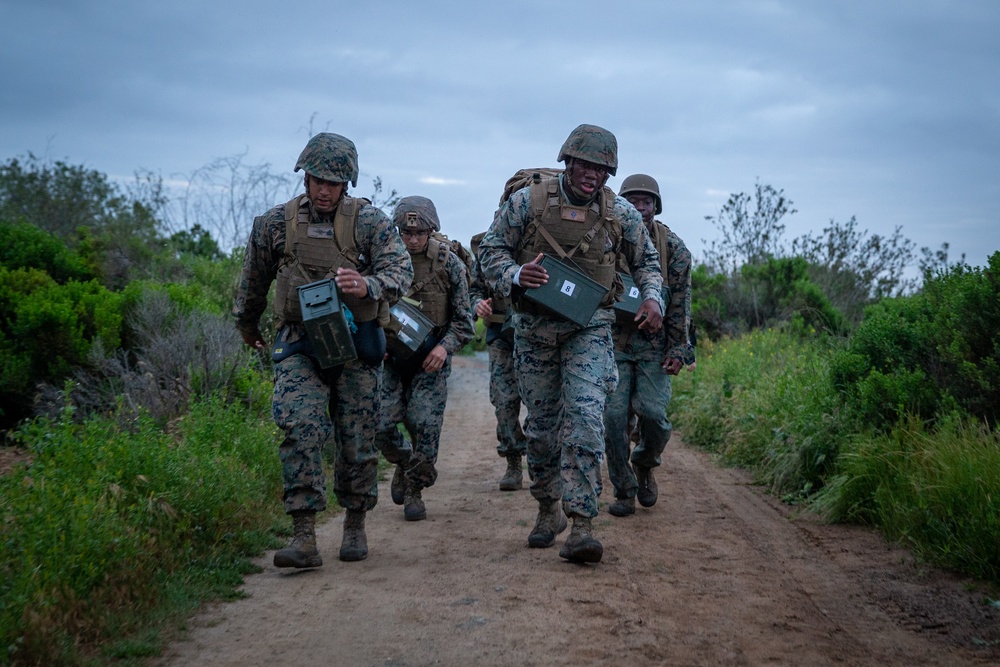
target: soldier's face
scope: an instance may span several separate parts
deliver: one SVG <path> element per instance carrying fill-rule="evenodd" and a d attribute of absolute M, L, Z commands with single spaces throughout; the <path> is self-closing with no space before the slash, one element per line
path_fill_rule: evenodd
<path fill-rule="evenodd" d="M 644 223 L 649 224 L 653 221 L 656 207 L 656 199 L 651 195 L 643 193 L 629 193 L 624 198 L 635 207 L 641 215 Z"/>
<path fill-rule="evenodd" d="M 587 199 L 592 198 L 599 188 L 603 186 L 607 180 L 609 175 L 606 167 L 588 161 L 575 158 L 570 158 L 566 168 L 566 181 L 575 195 Z"/>
<path fill-rule="evenodd" d="M 325 214 L 332 213 L 340 199 L 344 191 L 345 183 L 339 183 L 318 178 L 310 174 L 307 174 L 306 185 L 306 193 L 310 200 L 314 208 L 318 213 Z"/>
<path fill-rule="evenodd" d="M 401 229 L 400 232 L 401 237 L 408 251 L 412 254 L 418 254 L 425 251 L 429 242 L 430 230 L 419 230 Z"/>

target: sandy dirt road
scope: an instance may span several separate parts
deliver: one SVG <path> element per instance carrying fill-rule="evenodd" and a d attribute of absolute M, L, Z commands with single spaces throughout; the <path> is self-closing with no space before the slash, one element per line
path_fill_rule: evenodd
<path fill-rule="evenodd" d="M 496 454 L 484 358 L 456 358 L 435 486 L 423 493 L 429 517 L 423 522 L 404 522 L 401 509 L 388 499 L 388 480 L 380 483 L 380 503 L 367 519 L 370 556 L 357 564 L 337 561 L 343 515 L 331 517 L 317 532 L 325 566 L 305 571 L 278 570 L 271 565 L 272 552 L 258 560 L 265 571 L 246 580 L 247 599 L 210 607 L 192 619 L 187 633 L 150 665 L 349 665 L 354 666 L 491 665 L 942 665 L 1000 664 L 1000 611 L 985 603 L 986 594 L 966 581 L 916 564 L 906 552 L 889 546 L 870 530 L 824 525 L 810 518 L 791 516 L 788 508 L 751 485 L 745 473 L 716 467 L 709 457 L 673 438 L 658 477 L 661 498 L 655 507 L 620 520 L 603 512 L 595 521 L 596 534 L 605 546 L 604 560 L 598 565 L 573 565 L 557 557 L 565 532 L 552 549 L 528 549 L 526 543 L 537 506 L 527 490 L 504 493 L 496 489 L 505 464 Z M 606 482 L 602 509 L 612 495 Z"/>

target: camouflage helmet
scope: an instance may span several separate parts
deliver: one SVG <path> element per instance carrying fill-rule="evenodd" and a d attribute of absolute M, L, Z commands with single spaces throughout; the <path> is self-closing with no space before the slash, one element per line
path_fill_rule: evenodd
<path fill-rule="evenodd" d="M 295 166 L 294 172 L 304 169 L 306 173 L 323 180 L 339 183 L 349 182 L 356 187 L 359 173 L 357 151 L 352 141 L 340 135 L 332 133 L 318 133 L 311 138 L 301 153 Z"/>
<path fill-rule="evenodd" d="M 570 157 L 582 159 L 607 168 L 609 174 L 615 175 L 617 170 L 617 140 L 611 132 L 595 125 L 581 124 L 570 133 L 560 150 L 557 161 L 564 162 Z"/>
<path fill-rule="evenodd" d="M 634 174 L 625 178 L 620 187 L 618 195 L 625 197 L 630 193 L 642 193 L 652 195 L 655 199 L 656 203 L 655 214 L 661 214 L 663 209 L 662 204 L 662 200 L 657 182 L 653 177 L 645 174 Z"/>
<path fill-rule="evenodd" d="M 430 199 L 420 196 L 407 196 L 400 199 L 394 210 L 393 222 L 399 229 L 440 231 L 440 223 L 435 206 Z"/>

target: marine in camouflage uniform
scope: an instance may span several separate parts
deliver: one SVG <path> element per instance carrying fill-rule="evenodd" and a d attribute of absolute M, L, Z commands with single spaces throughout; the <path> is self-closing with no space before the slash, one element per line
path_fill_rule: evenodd
<path fill-rule="evenodd" d="M 379 449 L 389 462 L 397 464 L 390 490 L 394 502 L 404 505 L 404 518 L 410 522 L 426 519 L 426 509 L 422 496 L 422 490 L 433 485 L 437 477 L 436 468 L 452 358 L 475 334 L 469 303 L 469 280 L 464 262 L 450 250 L 448 241 L 432 236 L 432 232 L 440 231 L 440 223 L 433 202 L 425 197 L 409 196 L 401 199 L 396 207 L 393 220 L 399 229 L 414 266 L 414 280 L 406 298 L 420 304 L 419 309 L 434 325 L 429 337 L 418 350 L 412 351 L 390 338 L 390 355 L 385 364 L 381 398 L 381 417 L 376 441 Z M 398 423 L 404 425 L 413 440 L 409 443 L 397 428 Z"/>
<path fill-rule="evenodd" d="M 502 205 L 480 246 L 479 255 L 487 285 L 501 295 L 513 295 L 518 314 L 515 319 L 515 364 L 522 401 L 528 407 L 525 428 L 529 471 L 533 480 L 530 490 L 540 506 L 536 523 L 528 538 L 529 547 L 542 548 L 554 545 L 555 536 L 565 528 L 568 515 L 574 526 L 559 555 L 574 562 L 599 562 L 604 546 L 593 535 L 592 520 L 598 513 L 604 443 L 603 415 L 605 400 L 618 383 L 611 335 L 612 305 L 621 293 L 621 282 L 615 280 L 615 266 L 621 256 L 640 288 L 642 300 L 636 317 L 643 330 L 658 331 L 663 316 L 660 293 L 662 279 L 657 255 L 636 208 L 604 186 L 617 167 L 617 142 L 609 130 L 583 124 L 571 132 L 556 159 L 566 162 L 565 173 L 514 192 Z M 540 251 L 570 255 L 576 265 L 608 289 L 607 296 L 586 326 L 579 326 L 522 298 L 525 291 L 542 286 L 548 279 Z M 539 205 L 535 192 L 545 197 Z M 561 248 L 553 248 L 549 237 Z"/>
<path fill-rule="evenodd" d="M 347 196 L 347 181 L 356 186 L 358 174 L 355 144 L 338 134 L 320 133 L 309 140 L 294 169 L 304 169 L 306 193 L 255 218 L 246 248 L 234 310 L 237 328 L 248 345 L 259 350 L 266 349 L 259 327 L 271 284 L 277 280 L 274 309 L 278 334 L 273 351 L 275 381 L 272 407 L 275 422 L 285 434 L 278 451 L 282 467 L 284 510 L 293 517 L 294 534 L 290 545 L 274 554 L 277 567 L 313 567 L 323 564 L 315 541 L 315 513 L 326 509 L 328 503 L 322 453 L 329 440 L 337 443 L 333 490 L 346 512 L 341 560 L 361 560 L 368 554 L 363 518 L 377 503 L 377 451 L 373 437 L 378 423 L 381 367 L 385 339 L 378 320 L 379 304 L 396 301 L 409 288 L 413 273 L 408 253 L 389 217 L 366 200 Z M 359 333 L 353 338 L 361 358 L 325 370 L 319 366 L 302 322 L 296 286 L 333 277 L 341 300 L 351 311 Z"/>
<path fill-rule="evenodd" d="M 497 422 L 496 430 L 498 455 L 507 460 L 507 468 L 499 483 L 500 490 L 509 491 L 521 489 L 523 482 L 522 460 L 526 454 L 526 442 L 520 417 L 521 403 L 514 366 L 512 306 L 508 297 L 504 297 L 488 289 L 477 257 L 473 265 L 473 278 L 470 290 L 470 298 L 474 316 L 483 319 L 490 367 L 489 397 L 494 409 Z M 478 254 L 478 247 L 485 233 L 473 236 L 471 244 L 474 257 Z"/>
<path fill-rule="evenodd" d="M 661 455 L 671 434 L 672 426 L 666 413 L 671 394 L 671 378 L 685 366 L 694 362 L 694 350 L 688 336 L 691 313 L 691 255 L 681 239 L 654 216 L 662 212 L 662 200 L 656 180 L 645 174 L 635 174 L 624 179 L 619 193 L 638 209 L 658 253 L 663 277 L 663 296 L 666 307 L 662 331 L 654 334 L 638 330 L 631 318 L 620 316 L 612 327 L 619 384 L 605 406 L 604 418 L 609 477 L 614 488 L 616 500 L 609 505 L 608 512 L 619 517 L 634 514 L 636 497 L 642 507 L 651 507 L 656 503 L 658 492 L 653 469 L 661 465 Z M 629 456 L 629 413 L 636 415 L 639 436 L 637 445 Z M 620 270 L 627 273 L 628 267 L 620 266 Z"/>

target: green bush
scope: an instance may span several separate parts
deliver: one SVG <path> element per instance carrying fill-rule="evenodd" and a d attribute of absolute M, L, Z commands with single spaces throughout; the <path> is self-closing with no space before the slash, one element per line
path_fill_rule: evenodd
<path fill-rule="evenodd" d="M 985 269 L 975 269 L 961 265 L 927 278 L 922 292 L 911 296 L 884 300 L 866 310 L 865 319 L 851 338 L 849 347 L 834 359 L 832 377 L 835 387 L 843 394 L 846 404 L 863 422 L 887 429 L 908 411 L 928 421 L 957 409 L 995 425 L 1000 415 L 1000 253 L 993 253 Z"/>
<path fill-rule="evenodd" d="M 95 280 L 84 282 L 70 281 L 61 285 L 45 274 L 35 269 L 10 270 L 0 267 L 0 351 L 5 357 L 4 369 L 0 378 L 0 395 L 3 399 L 3 423 L 8 426 L 29 415 L 35 385 L 39 383 L 61 384 L 71 373 L 74 368 L 85 365 L 93 345 L 99 340 L 106 348 L 114 349 L 120 344 L 122 326 L 121 297 L 105 289 Z"/>
<path fill-rule="evenodd" d="M 31 224 L 0 221 L 0 265 L 10 270 L 33 268 L 45 272 L 59 284 L 71 281 L 85 282 L 97 277 L 91 267 L 87 266 L 82 257 L 70 249 L 57 237 Z"/>
<path fill-rule="evenodd" d="M 685 441 L 717 453 L 728 463 L 751 469 L 762 483 L 791 498 L 804 496 L 822 487 L 836 459 L 840 435 L 847 426 L 838 408 L 838 399 L 829 382 L 829 360 L 835 347 L 840 344 L 837 339 L 809 338 L 776 330 L 759 330 L 738 338 L 698 344 L 698 369 L 692 374 L 682 373 L 675 381 L 675 393 L 671 403 L 671 414 L 684 436 Z"/>
<path fill-rule="evenodd" d="M 20 429 L 16 438 L 33 453 L 32 463 L 0 478 L 0 527 L 4 548 L 0 552 L 0 646 L 6 659 L 18 664 L 81 664 L 83 652 L 99 648 L 121 653 L 122 645 L 174 605 L 173 614 L 182 616 L 207 597 L 232 596 L 251 566 L 246 559 L 275 544 L 274 529 L 281 517 L 280 467 L 275 460 L 276 432 L 266 413 L 211 398 L 193 403 L 190 412 L 168 434 L 144 416 L 133 421 L 129 430 L 120 430 L 114 417 L 92 419 L 80 424 L 69 418 L 33 422 Z"/>

